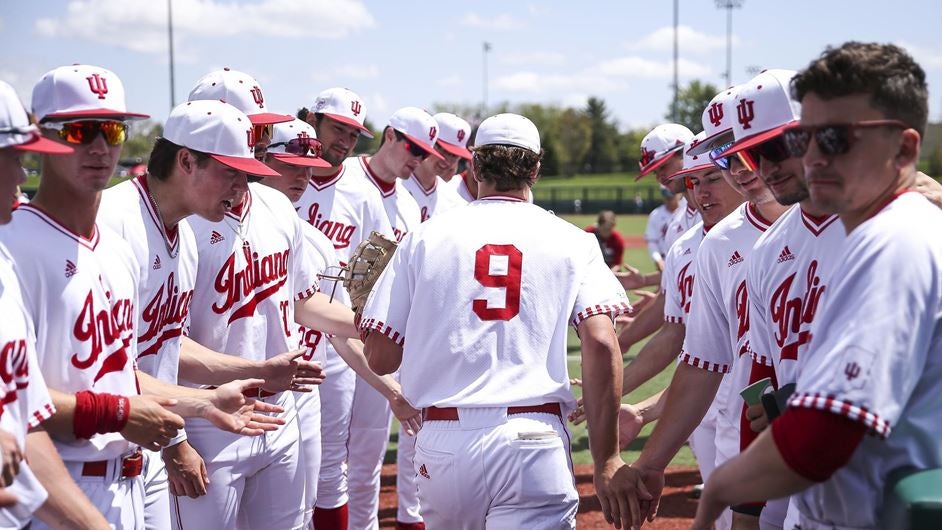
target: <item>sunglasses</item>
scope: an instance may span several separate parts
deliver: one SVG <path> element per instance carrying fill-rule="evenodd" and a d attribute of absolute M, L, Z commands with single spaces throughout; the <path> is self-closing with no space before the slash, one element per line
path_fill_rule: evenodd
<path fill-rule="evenodd" d="M 758 165 L 755 159 L 748 152 L 740 151 L 730 155 L 724 156 L 718 156 L 731 147 L 733 143 L 732 141 L 711 150 L 708 156 L 715 166 L 722 170 L 730 171 L 733 156 L 735 157 L 750 171 L 755 171 Z"/>
<path fill-rule="evenodd" d="M 41 124 L 44 128 L 58 131 L 58 136 L 67 143 L 78 145 L 87 145 L 94 141 L 99 134 L 103 135 L 108 145 L 115 146 L 123 144 L 127 138 L 128 125 L 124 122 L 111 120 L 79 120 L 67 122 L 50 122 Z"/>
<path fill-rule="evenodd" d="M 833 124 L 817 126 L 799 126 L 786 130 L 783 135 L 788 151 L 792 157 L 803 157 L 806 153 L 813 136 L 820 152 L 826 156 L 835 156 L 844 154 L 850 151 L 857 139 L 854 130 L 859 128 L 890 127 L 905 129 L 910 127 L 900 120 L 886 119 L 861 121 L 849 124 Z"/>
<path fill-rule="evenodd" d="M 256 142 L 264 138 L 270 138 L 273 136 L 274 124 L 266 124 L 262 125 L 253 125 L 253 132 Z"/>
<path fill-rule="evenodd" d="M 322 154 L 322 144 L 318 139 L 311 137 L 305 137 L 292 139 L 286 142 L 281 142 L 270 144 L 268 149 L 284 146 L 285 153 L 300 156 L 306 156 L 310 155 L 314 157 L 320 158 Z"/>
<path fill-rule="evenodd" d="M 405 148 L 411 156 L 418 157 L 422 160 L 426 159 L 430 155 L 426 150 L 410 140 L 397 130 L 393 129 L 397 140 L 403 142 Z"/>

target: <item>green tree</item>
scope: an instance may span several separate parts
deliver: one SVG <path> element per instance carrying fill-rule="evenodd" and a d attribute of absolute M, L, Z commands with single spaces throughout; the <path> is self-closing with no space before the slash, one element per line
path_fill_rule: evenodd
<path fill-rule="evenodd" d="M 640 154 L 640 148 L 641 142 L 644 137 L 650 130 L 646 128 L 644 129 L 633 129 L 619 135 L 617 142 L 617 151 L 619 155 L 619 164 L 622 171 L 630 173 L 638 173 Z"/>
<path fill-rule="evenodd" d="M 377 130 L 373 125 L 368 118 L 364 120 L 364 126 L 372 132 L 374 137 L 371 139 L 361 134 L 358 139 L 357 144 L 354 149 L 354 154 L 363 154 L 372 155 L 378 150 L 381 143 L 382 135 L 384 127 Z"/>
<path fill-rule="evenodd" d="M 678 115 L 676 122 L 685 126 L 695 133 L 703 129 L 701 124 L 702 114 L 709 103 L 720 91 L 717 87 L 709 83 L 704 83 L 698 80 L 693 80 L 687 86 L 680 89 L 678 93 Z M 669 103 L 665 118 L 673 121 L 672 112 L 672 107 Z"/>
<path fill-rule="evenodd" d="M 616 149 L 616 141 L 618 133 L 616 124 L 612 121 L 604 100 L 594 97 L 590 97 L 587 102 L 585 112 L 590 129 L 590 144 L 584 160 L 585 170 L 590 173 L 607 173 L 613 171 L 617 163 L 618 153 Z"/>
<path fill-rule="evenodd" d="M 125 163 L 146 163 L 153 147 L 155 141 L 163 132 L 163 125 L 159 123 L 148 120 L 137 122 L 132 122 L 129 131 L 128 137 L 122 149 L 122 161 L 128 161 Z"/>

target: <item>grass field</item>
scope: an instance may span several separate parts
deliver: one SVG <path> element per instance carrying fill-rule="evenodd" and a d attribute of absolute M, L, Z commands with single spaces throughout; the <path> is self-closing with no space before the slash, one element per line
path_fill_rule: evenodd
<path fill-rule="evenodd" d="M 584 423 L 576 426 L 570 424 L 573 463 L 578 464 L 588 464 L 592 462 Z M 654 394 L 667 386 L 674 372 L 674 365 L 670 365 L 666 370 L 625 398 L 622 402 L 635 403 Z M 639 235 L 643 233 L 647 220 L 647 216 L 637 215 L 619 215 L 617 221 L 617 228 L 623 235 Z M 570 330 L 568 347 L 569 355 L 568 365 L 571 377 L 581 378 L 581 369 L 579 340 L 574 331 Z M 654 265 L 648 257 L 645 249 L 627 249 L 624 261 L 646 272 L 654 271 Z M 645 427 L 639 436 L 623 453 L 623 457 L 628 463 L 636 460 L 654 424 Z M 672 465 L 697 465 L 689 448 L 685 446 L 672 461 Z M 581 228 L 594 223 L 595 215 L 573 215 L 563 217 Z M 398 437 L 394 433 L 386 457 L 386 463 L 395 462 L 395 444 Z M 624 357 L 625 362 L 630 361 L 643 346 L 643 342 L 634 346 Z M 576 395 L 581 395 L 581 388 L 574 388 Z M 393 431 L 397 432 L 398 428 L 394 427 Z"/>

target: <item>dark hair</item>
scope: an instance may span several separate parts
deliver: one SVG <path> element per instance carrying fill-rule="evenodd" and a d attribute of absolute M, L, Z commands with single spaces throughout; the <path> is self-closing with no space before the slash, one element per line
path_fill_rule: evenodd
<path fill-rule="evenodd" d="M 542 151 L 538 154 L 526 148 L 508 145 L 486 145 L 472 148 L 475 168 L 480 179 L 493 182 L 497 191 L 506 191 L 519 190 L 533 185 L 532 176 L 543 156 Z"/>
<path fill-rule="evenodd" d="M 603 210 L 598 214 L 597 221 L 598 226 L 604 224 L 602 223 L 610 222 L 614 224 L 616 218 L 615 213 L 611 210 Z"/>
<path fill-rule="evenodd" d="M 310 112 L 308 108 L 304 107 L 302 107 L 297 111 L 296 116 L 297 118 L 303 121 L 306 121 L 307 117 Z"/>
<path fill-rule="evenodd" d="M 160 180 L 164 180 L 168 179 L 175 165 L 176 156 L 180 149 L 185 148 L 173 143 L 162 137 L 158 137 L 150 154 L 147 166 L 148 175 Z M 209 159 L 209 155 L 203 152 L 187 148 L 196 158 L 198 167 L 205 167 Z"/>
<path fill-rule="evenodd" d="M 924 136 L 926 127 L 928 111 L 928 91 L 924 71 L 906 51 L 894 44 L 865 43 L 850 41 L 837 48 L 829 47 L 806 68 L 798 73 L 792 80 L 792 92 L 796 100 L 800 101 L 810 92 L 826 100 L 858 94 L 869 94 L 871 104 L 888 118 L 901 120 Z"/>

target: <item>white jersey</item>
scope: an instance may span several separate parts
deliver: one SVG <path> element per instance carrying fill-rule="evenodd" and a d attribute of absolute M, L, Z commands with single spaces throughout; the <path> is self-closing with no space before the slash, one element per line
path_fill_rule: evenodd
<path fill-rule="evenodd" d="M 665 257 L 665 266 L 661 281 L 661 288 L 665 294 L 665 304 L 664 315 L 665 321 L 675 323 L 684 323 L 690 310 L 690 303 L 694 286 L 694 261 L 703 238 L 706 233 L 701 221 L 680 237 L 669 250 Z"/>
<path fill-rule="evenodd" d="M 494 196 L 439 215 L 435 222 L 424 224 L 403 240 L 366 303 L 361 328 L 379 331 L 404 347 L 400 376 L 404 395 L 418 408 L 433 406 L 479 407 L 519 406 L 558 402 L 568 409 L 576 405 L 570 389 L 566 358 L 567 324 L 577 327 L 585 318 L 602 313 L 613 317 L 631 310 L 624 291 L 604 262 L 596 238 L 540 208 L 512 198 Z"/>
<path fill-rule="evenodd" d="M 335 176 L 322 179 L 311 179 L 303 195 L 294 205 L 299 216 L 326 235 L 333 244 L 340 265 L 347 264 L 352 253 L 363 240 L 367 239 L 373 230 L 391 237 L 393 232 L 386 214 L 381 198 L 376 196 L 372 185 L 350 173 L 345 163 Z"/>
<path fill-rule="evenodd" d="M 128 242 L 136 258 L 139 273 L 138 296 L 140 303 L 137 320 L 138 368 L 161 381 L 177 384 L 178 374 L 181 340 L 186 328 L 197 273 L 197 250 L 193 232 L 186 220 L 181 220 L 172 233 L 167 232 L 148 192 L 147 178 L 142 176 L 119 184 L 103 192 L 98 214 L 98 222 L 112 229 Z"/>
<path fill-rule="evenodd" d="M 679 202 L 678 207 L 673 214 L 670 221 L 664 238 L 663 247 L 668 249 L 673 245 L 674 241 L 693 226 L 702 221 L 702 217 L 698 209 L 691 207 L 686 198 L 682 197 Z"/>
<path fill-rule="evenodd" d="M 311 260 L 307 265 L 317 273 L 328 274 L 328 269 L 337 263 L 336 253 L 330 240 L 322 233 L 312 226 L 302 222 L 302 229 L 305 239 L 312 250 L 311 255 Z M 304 359 L 319 362 L 323 367 L 327 357 L 327 343 L 325 335 L 320 331 L 297 325 L 299 334 L 300 346 L 306 350 Z M 336 301 L 349 307 L 350 303 L 349 296 L 341 283 L 326 279 L 321 279 L 319 283 L 319 289 L 328 296 L 333 296 Z"/>
<path fill-rule="evenodd" d="M 344 164 L 350 178 L 360 178 L 372 184 L 381 196 L 386 214 L 392 228 L 396 241 L 401 241 L 405 234 L 416 229 L 422 221 L 420 211 L 415 199 L 404 187 L 401 181 L 397 178 L 391 185 L 382 181 L 372 170 L 366 156 L 347 158 Z"/>
<path fill-rule="evenodd" d="M 110 229 L 96 225 L 91 236 L 86 238 L 72 232 L 40 208 L 31 204 L 20 206 L 13 214 L 12 222 L 0 229 L 0 240 L 16 258 L 16 270 L 26 309 L 36 334 L 36 350 L 40 368 L 49 387 L 69 394 L 85 390 L 129 396 L 139 394 L 135 375 L 136 339 L 134 328 L 136 321 L 138 267 L 126 243 Z M 116 458 L 131 451 L 135 447 L 118 433 L 95 434 L 91 439 L 66 442 L 54 440 L 63 461 L 93 461 Z"/>
<path fill-rule="evenodd" d="M 430 189 L 426 189 L 414 175 L 403 181 L 403 186 L 408 190 L 419 206 L 421 222 L 424 222 L 437 213 L 441 213 L 459 205 L 467 204 L 457 194 L 453 187 L 439 177 L 435 177 L 435 181 Z"/>
<path fill-rule="evenodd" d="M 644 236 L 648 246 L 649 255 L 654 259 L 657 257 L 664 258 L 671 246 L 666 245 L 666 237 L 669 224 L 673 217 L 674 213 L 668 210 L 666 206 L 662 204 L 656 208 L 649 214 Z M 678 207 L 675 212 L 680 210 Z"/>
<path fill-rule="evenodd" d="M 454 176 L 448 183 L 456 194 L 461 199 L 466 203 L 470 203 L 477 199 L 477 198 L 471 191 L 465 179 L 470 179 L 472 178 L 468 170 L 465 171 Z"/>
<path fill-rule="evenodd" d="M 819 219 L 807 215 L 797 204 L 784 214 L 758 240 L 749 259 L 747 275 L 747 289 L 750 304 L 749 329 L 751 354 L 758 363 L 774 367 L 779 386 L 795 382 L 800 361 L 806 354 L 812 323 L 823 307 L 833 267 L 840 260 L 845 234 L 844 228 L 836 214 Z"/>
<path fill-rule="evenodd" d="M 303 222 L 293 212 L 290 202 L 281 192 L 253 182 L 239 207 L 230 212 L 218 223 L 193 216 L 191 223 L 199 251 L 198 272 L 190 316 L 189 337 L 208 348 L 247 359 L 261 361 L 298 347 L 300 340 L 294 318 L 294 303 L 315 293 L 317 289 L 316 265 L 318 257 L 305 238 Z"/>
<path fill-rule="evenodd" d="M 683 362 L 702 369 L 728 374 L 735 365 L 742 367 L 742 362 L 752 359 L 743 355 L 748 352 L 748 301 L 745 281 L 748 258 L 757 239 L 769 227 L 769 223 L 761 218 L 750 203 L 744 203 L 731 214 L 715 225 L 703 239 L 696 257 L 695 266 L 696 283 L 692 299 L 683 350 L 680 357 Z M 741 403 L 730 395 L 737 392 L 748 383 L 749 369 L 740 368 L 733 376 L 726 393 L 718 392 L 716 397 L 718 410 L 722 415 Z M 739 414 L 727 414 L 727 420 L 738 426 Z"/>
<path fill-rule="evenodd" d="M 872 436 L 865 436 L 845 466 L 835 472 L 827 481 L 816 484 L 796 495 L 803 520 L 846 527 L 876 528 L 886 486 L 895 470 L 942 468 L 942 446 L 939 441 L 940 381 L 942 377 L 942 238 L 942 212 L 918 193 L 904 193 L 847 235 L 838 263 L 834 266 L 825 305 L 811 327 L 810 352 L 798 375 L 796 392 L 788 405 L 829 411 L 865 425 Z"/>

